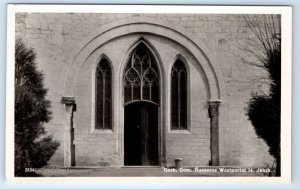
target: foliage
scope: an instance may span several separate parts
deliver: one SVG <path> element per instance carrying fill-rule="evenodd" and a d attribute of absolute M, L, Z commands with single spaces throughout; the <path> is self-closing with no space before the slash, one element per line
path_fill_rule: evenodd
<path fill-rule="evenodd" d="M 50 105 L 50 101 L 45 98 L 47 94 L 47 89 L 44 88 L 44 82 L 43 84 L 44 77 L 42 73 L 37 70 L 35 59 L 36 59 L 36 55 L 33 49 L 28 49 L 20 39 L 17 39 L 15 49 L 15 176 L 30 176 L 34 175 L 25 172 L 25 168 L 36 168 L 45 166 L 59 145 L 59 143 L 52 140 L 51 136 L 45 136 L 46 132 L 42 124 L 48 122 L 51 118 L 51 112 L 49 111 Z"/>
<path fill-rule="evenodd" d="M 259 59 L 259 63 L 255 65 L 262 68 L 267 71 L 270 82 L 270 86 L 269 93 L 267 94 L 252 93 L 251 98 L 246 109 L 246 113 L 249 119 L 253 124 L 256 134 L 266 142 L 269 147 L 269 152 L 276 160 L 276 176 L 280 176 L 280 167 L 281 163 L 280 156 L 280 113 L 281 105 L 280 107 L 281 99 L 281 54 L 280 37 L 280 33 L 276 33 L 274 18 L 272 16 L 269 20 L 266 16 L 262 22 L 252 18 L 245 18 L 246 22 L 256 37 L 256 41 L 252 41 L 249 43 L 252 48 L 251 52 Z"/>

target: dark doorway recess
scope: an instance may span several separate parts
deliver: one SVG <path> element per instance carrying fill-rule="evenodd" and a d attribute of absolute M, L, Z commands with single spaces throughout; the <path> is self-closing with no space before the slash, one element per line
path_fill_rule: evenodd
<path fill-rule="evenodd" d="M 154 103 L 142 101 L 131 103 L 125 106 L 125 115 L 124 138 L 124 164 L 127 166 L 133 166 L 154 165 L 158 165 L 158 106 Z"/>

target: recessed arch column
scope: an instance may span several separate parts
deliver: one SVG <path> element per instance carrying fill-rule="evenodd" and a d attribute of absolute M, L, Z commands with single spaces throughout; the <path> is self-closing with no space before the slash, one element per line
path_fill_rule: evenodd
<path fill-rule="evenodd" d="M 219 166 L 220 161 L 219 160 L 219 106 L 221 102 L 220 100 L 215 100 L 211 99 L 210 101 L 209 99 L 209 110 L 208 108 L 209 113 L 211 128 L 211 165 L 214 166 Z"/>
<path fill-rule="evenodd" d="M 73 143 L 74 137 L 73 118 L 73 114 L 76 110 L 76 106 L 75 99 L 74 97 L 67 96 L 69 97 L 62 97 L 61 102 L 64 106 L 65 110 L 65 114 L 66 122 L 64 129 L 64 142 L 63 146 L 64 150 L 64 167 L 67 168 L 73 166 L 75 166 L 75 147 Z"/>

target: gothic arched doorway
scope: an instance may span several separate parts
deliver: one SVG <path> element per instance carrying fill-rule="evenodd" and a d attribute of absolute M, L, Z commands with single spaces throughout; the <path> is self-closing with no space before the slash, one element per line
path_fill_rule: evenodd
<path fill-rule="evenodd" d="M 150 51 L 144 43 L 140 43 L 135 49 L 131 55 L 125 69 L 123 81 L 124 89 L 124 105 L 125 109 L 124 130 L 124 165 L 158 165 L 158 110 L 160 98 L 159 85 L 159 79 L 158 68 Z"/>

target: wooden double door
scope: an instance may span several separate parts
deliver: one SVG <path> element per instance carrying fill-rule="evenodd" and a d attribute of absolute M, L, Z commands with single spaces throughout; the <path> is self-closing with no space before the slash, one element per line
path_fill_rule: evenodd
<path fill-rule="evenodd" d="M 124 162 L 125 166 L 133 166 L 154 165 L 158 165 L 158 106 L 152 103 L 142 101 L 138 101 L 125 106 L 125 114 L 124 137 Z"/>

